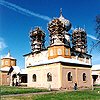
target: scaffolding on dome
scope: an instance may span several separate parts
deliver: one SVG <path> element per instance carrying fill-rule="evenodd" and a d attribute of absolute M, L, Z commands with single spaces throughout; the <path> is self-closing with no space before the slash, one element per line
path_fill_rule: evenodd
<path fill-rule="evenodd" d="M 75 29 L 72 34 L 72 46 L 73 50 L 78 51 L 83 53 L 87 53 L 87 35 L 85 30 L 81 28 L 77 28 L 79 29 Z"/>
<path fill-rule="evenodd" d="M 29 37 L 30 35 L 31 45 L 31 49 L 33 53 L 36 52 L 43 50 L 45 47 L 44 42 L 45 44 L 45 33 L 38 27 L 35 28 L 35 29 L 30 32 Z"/>

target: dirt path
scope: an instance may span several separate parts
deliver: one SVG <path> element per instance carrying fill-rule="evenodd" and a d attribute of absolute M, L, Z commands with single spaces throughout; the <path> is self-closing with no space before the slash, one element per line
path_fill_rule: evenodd
<path fill-rule="evenodd" d="M 5 95 L 1 95 L 1 97 L 5 97 L 16 96 L 23 96 L 36 95 L 46 94 L 57 93 L 66 92 L 66 89 L 62 89 L 64 90 L 52 91 L 46 92 L 42 92 L 30 93 L 17 94 L 13 94 Z M 67 90 L 67 92 L 70 91 L 75 91 L 73 90 Z M 76 90 L 79 91 L 81 90 Z M 97 88 L 96 86 L 95 88 Z"/>
<path fill-rule="evenodd" d="M 44 92 L 31 93 L 18 94 L 14 94 L 6 95 L 1 95 L 1 97 L 5 97 L 16 96 L 25 96 L 34 95 L 47 94 L 56 93 L 65 92 L 65 90 L 61 91 L 56 91 Z"/>

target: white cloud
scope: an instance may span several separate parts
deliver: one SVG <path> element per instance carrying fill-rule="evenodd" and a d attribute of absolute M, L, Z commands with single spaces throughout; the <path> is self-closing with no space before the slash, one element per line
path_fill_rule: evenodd
<path fill-rule="evenodd" d="M 95 37 L 95 36 L 88 34 L 87 35 L 88 37 L 94 40 L 100 41 L 100 40 Z"/>
<path fill-rule="evenodd" d="M 11 3 L 4 0 L 1 0 L 0 3 L 0 4 L 4 6 L 17 12 L 25 15 L 29 16 L 29 15 L 37 17 L 47 21 L 50 21 L 52 19 L 49 17 L 44 15 L 38 14 L 26 9 Z"/>
<path fill-rule="evenodd" d="M 3 38 L 0 37 L 0 50 L 1 52 L 4 48 L 8 47 L 7 46 Z"/>

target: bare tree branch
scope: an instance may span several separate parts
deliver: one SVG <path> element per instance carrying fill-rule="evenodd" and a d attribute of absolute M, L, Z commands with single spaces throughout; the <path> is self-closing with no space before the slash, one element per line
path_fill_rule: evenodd
<path fill-rule="evenodd" d="M 95 20 L 96 22 L 95 28 L 96 38 L 99 40 L 94 44 L 93 44 L 90 50 L 90 55 L 92 51 L 92 50 L 98 47 L 100 48 L 100 14 L 98 15 L 97 15 Z"/>

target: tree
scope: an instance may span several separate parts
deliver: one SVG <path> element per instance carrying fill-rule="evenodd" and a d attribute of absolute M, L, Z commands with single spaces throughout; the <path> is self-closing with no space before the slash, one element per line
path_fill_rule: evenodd
<path fill-rule="evenodd" d="M 96 18 L 96 30 L 95 28 L 96 31 L 97 39 L 100 40 L 100 15 L 97 15 Z M 99 40 L 99 42 L 100 42 L 100 41 Z M 100 44 L 99 43 L 99 45 L 100 45 Z"/>
<path fill-rule="evenodd" d="M 97 41 L 94 43 L 93 44 L 92 49 L 91 47 L 90 54 L 94 48 L 99 48 L 100 50 L 100 13 L 98 16 L 97 14 L 95 21 L 96 21 L 95 30 Z"/>

